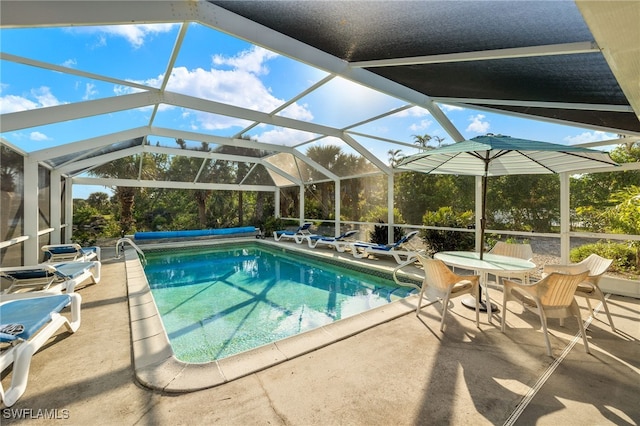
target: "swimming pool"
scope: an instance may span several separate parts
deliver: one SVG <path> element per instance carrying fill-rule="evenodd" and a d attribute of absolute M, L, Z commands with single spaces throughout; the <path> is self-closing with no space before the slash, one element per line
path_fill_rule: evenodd
<path fill-rule="evenodd" d="M 190 248 L 146 252 L 145 274 L 175 355 L 180 361 L 200 363 L 220 359 L 343 319 L 403 298 L 414 292 L 411 288 L 397 286 L 388 277 L 375 275 L 316 260 L 312 257 L 255 244 Z"/>

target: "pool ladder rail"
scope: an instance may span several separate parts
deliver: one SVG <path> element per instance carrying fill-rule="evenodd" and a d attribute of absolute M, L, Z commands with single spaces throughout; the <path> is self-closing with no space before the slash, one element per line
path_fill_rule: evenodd
<path fill-rule="evenodd" d="M 141 248 L 137 245 L 129 238 L 120 238 L 116 243 L 115 250 L 116 248 L 116 255 L 119 259 L 124 253 L 124 246 L 126 242 L 128 244 L 135 249 L 142 259 L 144 266 L 147 263 L 145 255 Z"/>
<path fill-rule="evenodd" d="M 397 285 L 411 287 L 420 291 L 422 286 L 414 282 L 401 281 L 398 277 L 397 274 L 401 269 L 409 265 L 413 265 L 417 262 L 417 258 L 411 256 L 411 258 L 399 265 L 394 269 L 392 274 L 393 278 Z"/>

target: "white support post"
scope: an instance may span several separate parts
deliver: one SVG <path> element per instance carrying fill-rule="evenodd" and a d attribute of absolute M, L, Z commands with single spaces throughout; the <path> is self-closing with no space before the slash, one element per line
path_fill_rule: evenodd
<path fill-rule="evenodd" d="M 570 178 L 569 173 L 559 173 L 560 183 L 560 246 L 561 250 L 560 254 L 562 264 L 568 264 L 570 257 Z"/>
<path fill-rule="evenodd" d="M 304 221 L 305 219 L 304 213 L 305 211 L 305 191 L 304 184 L 300 185 L 299 206 L 299 221 L 301 226 Z"/>
<path fill-rule="evenodd" d="M 277 186 L 274 192 L 274 216 L 277 218 L 281 217 L 280 204 L 280 188 L 278 187 Z"/>
<path fill-rule="evenodd" d="M 65 225 L 64 231 L 65 239 L 65 243 L 69 243 L 72 241 L 73 225 L 73 187 L 72 178 L 67 177 L 65 187 L 65 207 Z"/>
<path fill-rule="evenodd" d="M 340 193 L 341 191 L 341 181 L 338 179 L 334 181 L 335 185 L 334 204 L 334 209 L 335 225 L 334 234 L 337 238 L 340 234 L 340 223 L 341 201 Z"/>
<path fill-rule="evenodd" d="M 50 244 L 59 244 L 61 241 L 61 234 L 62 230 L 61 221 L 62 212 L 61 199 L 61 173 L 56 171 L 51 171 L 50 176 L 50 227 L 55 230 L 50 235 Z"/>
<path fill-rule="evenodd" d="M 393 173 L 389 173 L 388 176 L 387 204 L 388 208 L 388 216 L 387 220 L 388 226 L 388 244 L 393 244 L 395 241 L 394 229 L 395 225 L 394 220 L 394 210 L 393 212 L 394 204 L 394 177 Z"/>
<path fill-rule="evenodd" d="M 482 205 L 482 186 L 482 176 L 476 176 L 475 179 L 475 246 L 476 252 L 480 252 L 483 248 L 483 244 L 481 232 L 481 222 L 483 206 Z"/>
<path fill-rule="evenodd" d="M 26 156 L 24 159 L 24 192 L 23 196 L 24 216 L 24 234 L 27 238 L 24 243 L 24 265 L 38 264 L 38 260 L 39 240 L 38 236 L 39 226 L 39 207 L 38 203 L 39 199 L 38 180 L 38 164 Z"/>

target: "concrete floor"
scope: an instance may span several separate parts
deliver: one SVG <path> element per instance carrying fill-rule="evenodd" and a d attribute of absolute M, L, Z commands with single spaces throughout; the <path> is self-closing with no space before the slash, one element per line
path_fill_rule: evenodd
<path fill-rule="evenodd" d="M 236 425 L 266 424 L 279 425 L 455 425 L 461 424 L 574 425 L 640 425 L 640 300 L 611 295 L 609 305 L 618 332 L 612 332 L 602 312 L 587 327 L 591 354 L 585 354 L 581 339 L 574 339 L 578 325 L 569 318 L 561 328 L 555 320 L 550 320 L 554 358 L 547 356 L 537 317 L 511 302 L 508 309 L 506 334 L 499 331 L 500 312 L 488 323 L 486 315 L 481 315 L 480 331 L 474 326 L 474 313 L 455 300 L 444 334 L 439 331 L 440 314 L 436 306 L 426 307 L 418 318 L 412 312 L 320 349 L 213 388 L 180 394 L 152 391 L 140 385 L 135 378 L 124 262 L 107 249 L 103 251 L 102 282 L 78 290 L 83 298 L 81 327 L 73 336 L 62 330 L 34 356 L 25 395 L 10 409 L 2 408 L 1 424 L 78 424 L 148 425 L 211 424 Z M 584 300 L 579 300 L 584 318 L 589 318 Z M 9 386 L 9 371 L 2 375 L 3 386 Z M 500 305 L 501 293 L 494 289 L 492 296 Z"/>

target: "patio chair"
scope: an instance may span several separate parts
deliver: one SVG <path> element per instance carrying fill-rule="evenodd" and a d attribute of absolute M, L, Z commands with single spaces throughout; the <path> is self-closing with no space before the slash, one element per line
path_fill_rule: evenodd
<path fill-rule="evenodd" d="M 589 354 L 589 348 L 579 309 L 574 297 L 578 284 L 585 280 L 589 272 L 584 272 L 577 274 L 564 274 L 553 272 L 534 284 L 523 284 L 508 279 L 504 279 L 504 288 L 503 311 L 501 326 L 501 332 L 505 331 L 507 311 L 506 306 L 507 302 L 512 300 L 521 302 L 524 308 L 537 314 L 540 318 L 546 345 L 547 355 L 552 356 L 551 346 L 549 341 L 547 323 L 547 318 L 559 318 L 561 326 L 564 318 L 572 316 L 576 317 L 584 343 L 585 351 Z"/>
<path fill-rule="evenodd" d="M 0 383 L 0 395 L 5 406 L 10 407 L 22 396 L 26 389 L 32 356 L 63 326 L 72 334 L 79 328 L 81 320 L 80 310 L 81 304 L 81 297 L 78 293 L 70 294 L 48 294 L 40 293 L 35 297 L 28 297 L 0 302 L 0 317 L 3 324 L 0 328 L 6 330 L 4 334 L 0 329 L 0 342 L 8 347 L 0 353 L 0 367 L 2 372 L 13 364 L 11 382 L 6 392 Z M 71 303 L 71 320 L 61 315 L 60 311 Z"/>
<path fill-rule="evenodd" d="M 309 222 L 306 222 L 294 231 L 288 230 L 284 230 L 274 231 L 274 234 L 273 234 L 275 241 L 279 241 L 283 239 L 293 239 L 297 244 L 301 244 L 304 240 L 306 238 L 312 235 L 308 229 L 313 225 Z"/>
<path fill-rule="evenodd" d="M 445 263 L 440 260 L 428 258 L 418 253 L 417 258 L 423 267 L 424 271 L 424 280 L 420 292 L 416 314 L 417 317 L 421 309 L 424 295 L 433 303 L 439 299 L 442 304 L 442 314 L 440 330 L 443 333 L 445 318 L 448 308 L 449 300 L 453 298 L 468 294 L 472 295 L 477 299 L 479 296 L 479 287 L 480 275 L 459 275 L 450 270 Z M 475 308 L 476 314 L 476 326 L 479 327 L 479 308 L 480 302 L 476 300 Z"/>
<path fill-rule="evenodd" d="M 518 258 L 533 262 L 533 252 L 530 244 L 509 243 L 498 241 L 488 253 L 492 254 Z M 527 271 L 520 273 L 511 272 L 499 273 L 501 274 L 492 273 L 496 278 L 496 283 L 499 284 L 499 278 L 519 279 L 524 283 L 529 283 L 530 273 Z"/>
<path fill-rule="evenodd" d="M 100 247 L 95 246 L 83 248 L 78 244 L 73 243 L 71 244 L 65 244 L 45 245 L 40 248 L 45 254 L 45 261 L 49 263 L 72 261 L 88 261 L 94 259 L 100 261 L 101 259 L 101 252 Z"/>
<path fill-rule="evenodd" d="M 311 235 L 307 237 L 308 245 L 311 248 L 315 248 L 319 245 L 325 245 L 335 249 L 339 252 L 345 252 L 346 248 L 349 246 L 350 242 L 345 240 L 348 238 L 358 233 L 358 231 L 352 230 L 344 233 L 337 237 L 324 236 L 320 235 Z"/>
<path fill-rule="evenodd" d="M 604 309 L 610 324 L 612 331 L 616 332 L 605 297 L 599 286 L 599 282 L 614 260 L 604 258 L 596 254 L 592 254 L 578 263 L 563 265 L 548 264 L 543 266 L 543 276 L 552 272 L 569 273 L 578 273 L 588 271 L 588 275 L 585 280 L 578 285 L 576 292 L 576 296 L 580 296 L 585 298 L 590 311 L 594 312 L 589 299 L 600 300 Z"/>
<path fill-rule="evenodd" d="M 392 256 L 398 264 L 417 258 L 417 251 L 405 250 L 400 249 L 401 246 L 409 241 L 419 233 L 419 231 L 412 231 L 392 244 L 378 244 L 359 241 L 348 244 L 354 257 L 359 258 L 365 258 L 371 255 L 381 255 Z M 404 256 L 404 261 L 401 257 Z"/>
<path fill-rule="evenodd" d="M 64 289 L 68 293 L 74 292 L 76 286 L 81 283 L 90 278 L 93 283 L 99 283 L 101 276 L 101 263 L 97 261 L 92 261 L 88 262 L 69 262 L 57 264 L 50 264 L 46 263 L 37 265 L 29 266 L 0 268 L 0 276 L 10 282 L 10 286 L 1 293 L 6 294 L 27 291 L 53 291 L 60 292 Z"/>

